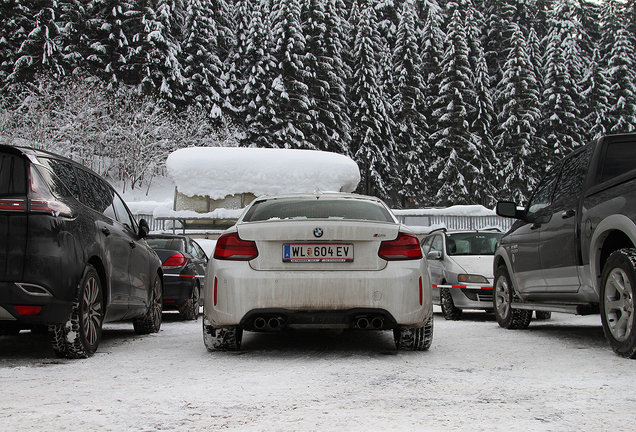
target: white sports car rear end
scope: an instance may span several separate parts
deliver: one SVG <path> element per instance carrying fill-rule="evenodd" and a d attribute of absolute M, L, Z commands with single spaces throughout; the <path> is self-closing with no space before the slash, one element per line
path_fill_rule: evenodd
<path fill-rule="evenodd" d="M 257 198 L 246 210 L 235 225 L 220 236 L 206 272 L 203 332 L 205 345 L 210 350 L 239 350 L 243 330 L 258 331 L 277 331 L 287 329 L 314 329 L 393 330 L 398 349 L 425 350 L 432 344 L 433 320 L 430 275 L 417 238 L 398 222 L 385 204 L 376 198 L 350 194 L 324 193 Z"/>

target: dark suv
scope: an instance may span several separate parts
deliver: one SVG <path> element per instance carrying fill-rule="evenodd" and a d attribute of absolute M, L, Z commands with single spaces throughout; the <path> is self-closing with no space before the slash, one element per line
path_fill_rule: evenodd
<path fill-rule="evenodd" d="M 143 220 L 137 225 L 122 199 L 103 178 L 77 163 L 49 152 L 26 148 L 0 146 L 0 334 L 11 334 L 25 328 L 48 328 L 54 352 L 60 357 L 75 358 L 88 357 L 96 351 L 101 338 L 102 324 L 107 321 L 131 319 L 138 334 L 158 332 L 161 326 L 163 277 L 160 259 L 144 240 L 148 232 L 148 224 Z"/>

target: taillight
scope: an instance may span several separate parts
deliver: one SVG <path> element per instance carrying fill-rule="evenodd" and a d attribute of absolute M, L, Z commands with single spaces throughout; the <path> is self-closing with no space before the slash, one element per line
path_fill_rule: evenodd
<path fill-rule="evenodd" d="M 238 233 L 229 233 L 221 236 L 217 241 L 213 259 L 226 260 L 234 260 L 245 261 L 253 259 L 259 256 L 255 241 L 247 241 L 240 239 Z"/>
<path fill-rule="evenodd" d="M 5 198 L 0 200 L 0 210 L 7 211 L 22 211 L 22 212 L 26 210 L 26 200 L 23 198 Z"/>
<path fill-rule="evenodd" d="M 397 238 L 394 240 L 382 242 L 378 254 L 382 258 L 389 261 L 400 260 L 414 260 L 423 258 L 421 247 L 418 238 L 412 234 L 399 233 Z"/>
<path fill-rule="evenodd" d="M 163 262 L 162 267 L 165 269 L 173 269 L 183 267 L 187 262 L 187 258 L 183 255 L 181 253 L 177 253 L 171 256 Z"/>

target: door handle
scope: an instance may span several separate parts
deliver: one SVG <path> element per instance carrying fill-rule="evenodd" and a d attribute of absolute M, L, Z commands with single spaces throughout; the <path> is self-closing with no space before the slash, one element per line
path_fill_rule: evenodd
<path fill-rule="evenodd" d="M 101 230 L 105 236 L 109 236 L 110 234 L 110 230 L 107 228 L 105 227 L 101 229 Z"/>
<path fill-rule="evenodd" d="M 541 224 L 539 223 L 533 223 L 530 227 L 531 230 L 533 230 L 537 229 L 541 227 Z"/>
<path fill-rule="evenodd" d="M 575 210 L 569 209 L 571 210 L 564 211 L 561 215 L 562 218 L 565 219 L 573 217 L 575 214 Z"/>
<path fill-rule="evenodd" d="M 129 245 L 132 246 L 130 247 L 134 249 L 136 247 L 136 243 L 132 241 L 129 241 Z"/>

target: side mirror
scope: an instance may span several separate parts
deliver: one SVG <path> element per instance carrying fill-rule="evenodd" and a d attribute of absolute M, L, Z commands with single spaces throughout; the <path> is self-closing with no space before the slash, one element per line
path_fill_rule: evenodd
<path fill-rule="evenodd" d="M 144 219 L 139 220 L 139 230 L 138 235 L 140 238 L 144 238 L 148 235 L 149 231 L 150 231 L 148 222 Z"/>
<path fill-rule="evenodd" d="M 507 201 L 501 201 L 497 202 L 496 209 L 496 214 L 500 216 L 519 219 L 523 219 L 524 215 L 524 211 L 520 210 L 517 210 L 517 206 L 516 203 Z"/>
<path fill-rule="evenodd" d="M 427 259 L 432 260 L 441 260 L 442 258 L 442 253 L 439 251 L 433 250 L 435 251 L 430 251 L 427 255 Z"/>

